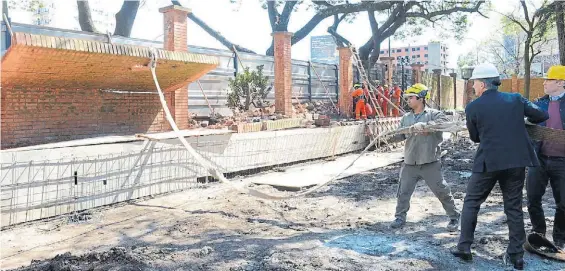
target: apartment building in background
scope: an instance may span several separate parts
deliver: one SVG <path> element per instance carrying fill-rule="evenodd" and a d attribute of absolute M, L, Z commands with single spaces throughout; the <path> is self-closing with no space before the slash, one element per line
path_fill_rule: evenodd
<path fill-rule="evenodd" d="M 435 69 L 442 69 L 442 73 L 446 74 L 449 72 L 447 68 L 449 53 L 449 48 L 440 42 L 433 41 L 425 45 L 417 45 L 413 46 L 390 48 L 390 56 L 396 59 L 399 57 L 408 57 L 411 64 L 424 64 L 424 69 L 430 72 Z M 385 48 L 380 50 L 380 57 L 389 57 L 389 49 Z"/>

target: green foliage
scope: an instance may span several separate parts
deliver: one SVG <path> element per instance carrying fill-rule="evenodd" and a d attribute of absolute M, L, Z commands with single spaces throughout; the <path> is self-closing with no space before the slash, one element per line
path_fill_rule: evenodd
<path fill-rule="evenodd" d="M 249 67 L 244 68 L 244 72 L 238 73 L 234 79 L 230 78 L 228 85 L 230 91 L 228 95 L 228 106 L 232 109 L 249 110 L 251 104 L 257 108 L 261 108 L 270 105 L 266 99 L 271 89 L 269 82 L 267 77 L 263 75 L 263 65 L 260 66 L 257 66 L 257 70 L 250 71 Z"/>

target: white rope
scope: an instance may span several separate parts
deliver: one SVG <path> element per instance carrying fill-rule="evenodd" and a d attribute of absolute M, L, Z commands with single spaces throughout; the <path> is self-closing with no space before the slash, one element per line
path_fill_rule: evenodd
<path fill-rule="evenodd" d="M 167 105 L 164 95 L 160 87 L 155 71 L 157 63 L 155 48 L 151 48 L 151 59 L 149 64 L 155 85 L 159 95 L 161 104 L 166 116 L 166 118 L 173 129 L 176 135 L 186 149 L 195 159 L 198 163 L 208 170 L 211 175 L 223 183 L 231 186 L 235 189 L 239 191 L 259 198 L 273 200 L 279 200 L 295 198 L 307 195 L 312 193 L 332 182 L 336 180 L 372 147 L 376 143 L 379 138 L 401 133 L 409 133 L 422 132 L 420 131 L 415 131 L 410 127 L 388 132 L 382 133 L 374 138 L 366 148 L 349 164 L 338 174 L 332 178 L 305 191 L 288 196 L 277 196 L 268 194 L 252 189 L 237 186 L 228 180 L 219 170 L 215 165 L 196 152 L 181 134 L 179 129 L 174 120 Z M 456 123 L 443 123 L 429 126 L 423 131 L 443 131 L 450 132 L 458 129 L 453 128 L 460 125 Z"/>

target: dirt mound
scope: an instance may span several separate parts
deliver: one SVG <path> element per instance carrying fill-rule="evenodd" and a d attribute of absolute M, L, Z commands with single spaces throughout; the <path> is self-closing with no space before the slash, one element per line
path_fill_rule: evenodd
<path fill-rule="evenodd" d="M 95 271 L 110 270 L 116 271 L 151 270 L 151 268 L 142 262 L 143 260 L 129 249 L 122 247 L 114 247 L 107 251 L 99 252 L 93 252 L 79 256 L 74 256 L 69 252 L 58 255 L 51 259 L 41 261 L 33 260 L 30 266 L 16 269 L 18 271 L 74 271 L 91 270 Z"/>

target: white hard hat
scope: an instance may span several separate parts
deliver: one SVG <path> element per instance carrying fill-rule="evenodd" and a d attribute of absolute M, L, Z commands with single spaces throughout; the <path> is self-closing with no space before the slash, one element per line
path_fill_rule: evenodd
<path fill-rule="evenodd" d="M 493 64 L 489 63 L 482 63 L 474 68 L 472 75 L 470 79 L 475 79 L 490 78 L 499 77 L 500 75 L 497 69 Z"/>

